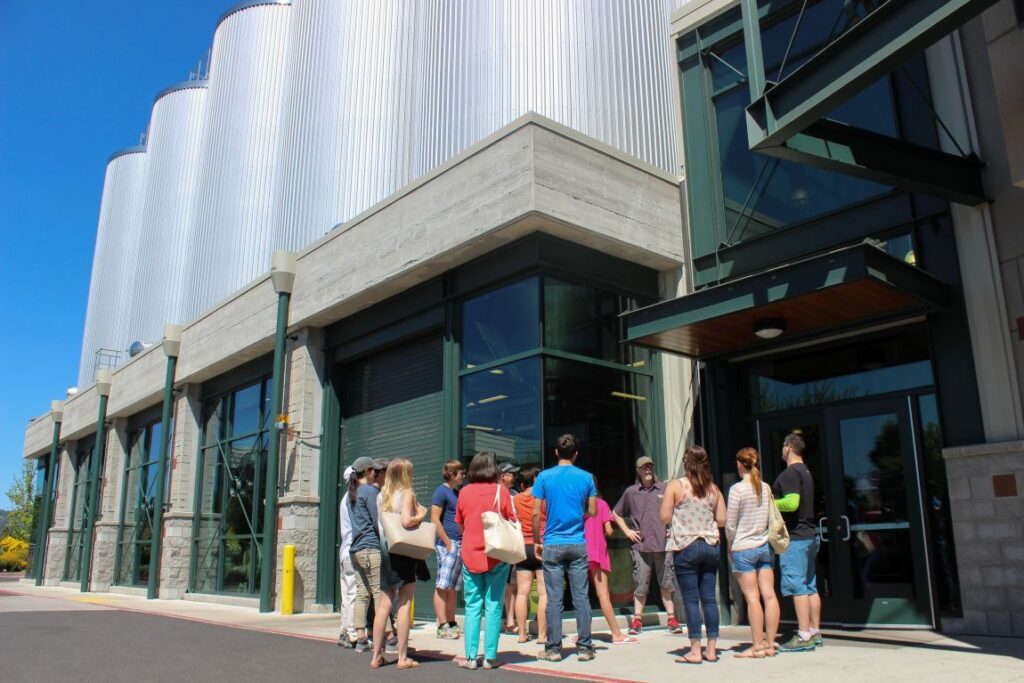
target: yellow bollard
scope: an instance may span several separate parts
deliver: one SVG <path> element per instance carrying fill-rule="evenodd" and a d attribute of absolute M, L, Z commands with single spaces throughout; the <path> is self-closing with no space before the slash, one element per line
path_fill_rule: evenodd
<path fill-rule="evenodd" d="M 283 550 L 282 583 L 282 602 L 281 613 L 284 615 L 292 615 L 294 607 L 294 574 L 295 546 L 292 544 L 285 544 Z"/>

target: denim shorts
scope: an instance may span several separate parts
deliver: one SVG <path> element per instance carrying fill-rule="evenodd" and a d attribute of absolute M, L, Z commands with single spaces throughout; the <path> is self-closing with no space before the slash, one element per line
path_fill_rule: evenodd
<path fill-rule="evenodd" d="M 771 569 L 774 565 L 774 553 L 769 543 L 766 542 L 759 547 L 732 552 L 732 573 L 749 573 L 758 571 L 764 569 Z"/>
<path fill-rule="evenodd" d="M 816 584 L 816 558 L 819 548 L 820 540 L 816 537 L 811 539 L 797 540 L 791 540 L 789 547 L 780 557 L 781 591 L 783 596 L 796 596 L 813 595 L 817 593 Z"/>

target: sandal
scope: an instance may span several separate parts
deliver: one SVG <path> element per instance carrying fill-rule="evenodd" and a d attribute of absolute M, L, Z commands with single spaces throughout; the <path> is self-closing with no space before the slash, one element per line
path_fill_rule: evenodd
<path fill-rule="evenodd" d="M 761 659 L 765 658 L 765 654 L 763 649 L 751 648 L 747 650 L 736 654 L 735 658 L 752 659 Z"/>
<path fill-rule="evenodd" d="M 397 668 L 400 669 L 411 669 L 420 667 L 421 665 L 418 661 L 410 659 L 403 663 L 398 663 Z"/>
<path fill-rule="evenodd" d="M 526 636 L 520 635 L 517 640 L 517 643 L 523 644 L 526 643 L 531 642 L 532 638 L 530 636 Z"/>
<path fill-rule="evenodd" d="M 713 658 L 708 656 L 706 648 L 702 653 L 704 661 L 711 663 L 716 663 L 720 660 L 717 652 Z"/>
<path fill-rule="evenodd" d="M 390 664 L 394 662 L 388 660 L 382 656 L 381 656 L 379 660 L 375 659 L 370 662 L 370 668 L 377 669 Z"/>
<path fill-rule="evenodd" d="M 774 657 L 778 654 L 774 646 L 767 646 L 769 647 L 762 648 L 761 652 L 762 651 L 766 657 Z"/>
<path fill-rule="evenodd" d="M 688 653 L 682 657 L 678 657 L 673 660 L 677 663 L 692 664 L 703 664 L 703 658 L 695 660 L 691 659 L 690 657 L 692 653 Z"/>
<path fill-rule="evenodd" d="M 635 644 L 639 644 L 639 639 L 635 637 L 631 636 L 625 636 L 619 640 L 612 639 L 611 642 L 614 645 Z"/>

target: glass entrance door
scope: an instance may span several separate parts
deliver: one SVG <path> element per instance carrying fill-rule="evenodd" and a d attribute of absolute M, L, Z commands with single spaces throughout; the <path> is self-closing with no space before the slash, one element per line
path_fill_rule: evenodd
<path fill-rule="evenodd" d="M 822 599 L 822 619 L 825 624 L 851 626 L 933 626 L 914 439 L 906 399 L 885 399 L 758 419 L 758 430 L 766 481 L 772 481 L 785 465 L 781 461 L 782 440 L 790 431 L 800 433 L 807 446 L 806 461 L 815 481 L 815 513 L 821 545 L 817 565 L 817 586 Z M 783 620 L 793 620 L 791 600 L 783 600 Z"/>

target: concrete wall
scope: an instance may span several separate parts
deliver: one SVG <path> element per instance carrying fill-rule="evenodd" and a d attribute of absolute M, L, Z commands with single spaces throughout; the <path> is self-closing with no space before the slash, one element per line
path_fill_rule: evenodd
<path fill-rule="evenodd" d="M 970 633 L 1024 636 L 1024 533 L 1024 440 L 943 450 L 950 492 L 957 558 L 963 605 L 963 618 L 950 620 L 945 625 L 948 630 Z"/>

